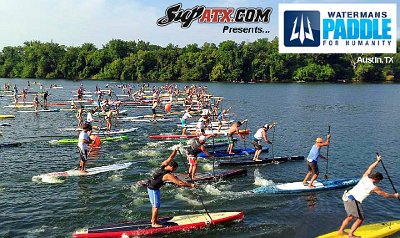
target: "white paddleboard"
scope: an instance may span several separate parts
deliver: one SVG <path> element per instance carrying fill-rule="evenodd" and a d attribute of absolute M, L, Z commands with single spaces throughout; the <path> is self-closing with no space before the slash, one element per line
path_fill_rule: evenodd
<path fill-rule="evenodd" d="M 4 108 L 31 108 L 35 106 L 33 105 L 8 105 L 4 106 Z"/>
<path fill-rule="evenodd" d="M 291 183 L 288 183 L 276 185 L 277 188 L 281 190 L 309 190 L 309 188 L 308 186 L 304 186 L 302 182 L 295 182 Z M 321 182 L 315 181 L 314 180 L 313 185 L 317 188 L 323 188 L 324 186 Z"/>
<path fill-rule="evenodd" d="M 124 129 L 109 131 L 103 131 L 97 132 L 93 131 L 92 135 L 104 135 L 119 134 L 123 134 L 127 133 L 132 132 L 138 129 L 139 128 L 132 128 L 128 129 Z"/>
<path fill-rule="evenodd" d="M 109 165 L 97 167 L 95 167 L 87 169 L 87 173 L 82 173 L 78 170 L 74 170 L 76 169 L 60 172 L 55 172 L 44 174 L 39 175 L 32 178 L 33 180 L 37 180 L 37 178 L 50 177 L 61 177 L 82 176 L 86 176 L 93 175 L 105 172 L 114 171 L 124 169 L 128 167 L 132 164 L 130 161 L 126 163 Z"/>

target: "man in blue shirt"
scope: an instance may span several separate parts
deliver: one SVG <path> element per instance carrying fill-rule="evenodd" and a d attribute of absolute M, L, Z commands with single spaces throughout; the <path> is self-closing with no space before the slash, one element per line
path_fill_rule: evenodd
<path fill-rule="evenodd" d="M 308 172 L 305 177 L 303 181 L 303 185 L 308 187 L 311 188 L 315 188 L 315 186 L 313 186 L 313 182 L 318 178 L 319 172 L 317 162 L 318 164 L 318 158 L 320 157 L 327 160 L 329 158 L 327 158 L 320 154 L 320 149 L 324 146 L 329 146 L 331 136 L 329 133 L 327 136 L 327 140 L 325 141 L 321 138 L 317 138 L 315 143 L 312 147 L 306 160 L 307 162 Z M 308 184 L 307 180 L 311 175 L 313 175 L 310 182 Z"/>

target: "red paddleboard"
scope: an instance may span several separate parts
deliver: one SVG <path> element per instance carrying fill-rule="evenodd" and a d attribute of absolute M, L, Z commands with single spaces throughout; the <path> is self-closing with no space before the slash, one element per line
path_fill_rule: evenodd
<path fill-rule="evenodd" d="M 212 225 L 229 222 L 239 221 L 243 220 L 244 215 L 243 212 L 221 212 L 217 213 L 209 213 L 185 215 L 169 217 L 159 219 L 158 223 L 164 226 L 163 227 L 157 228 L 152 228 L 150 222 L 150 217 L 148 220 L 106 225 L 84 229 L 78 230 L 72 234 L 75 237 L 81 238 L 98 237 L 120 237 L 124 235 L 131 237 L 132 236 L 144 236 L 158 234 L 162 234 L 182 231 L 186 231 L 208 227 Z"/>

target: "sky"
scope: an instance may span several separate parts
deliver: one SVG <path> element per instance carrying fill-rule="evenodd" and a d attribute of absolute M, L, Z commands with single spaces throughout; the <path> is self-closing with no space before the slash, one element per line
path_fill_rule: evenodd
<path fill-rule="evenodd" d="M 219 43 L 226 40 L 233 40 L 237 42 L 247 41 L 251 42 L 260 38 L 272 39 L 278 35 L 278 3 L 331 3 L 344 2 L 339 0 L 314 1 L 304 0 L 263 0 L 229 0 L 221 1 L 217 0 L 209 1 L 162 0 L 158 1 L 144 0 L 0 0 L 0 49 L 6 46 L 18 46 L 27 41 L 38 40 L 42 42 L 53 42 L 68 46 L 79 46 L 85 43 L 93 43 L 100 48 L 112 39 L 119 39 L 131 41 L 142 40 L 156 45 L 165 46 L 171 43 L 182 47 L 188 44 L 195 43 L 201 45 L 205 42 Z M 182 29 L 179 23 L 175 23 L 162 27 L 156 25 L 157 19 L 164 16 L 167 8 L 177 3 L 182 3 L 182 9 L 192 8 L 197 5 L 203 5 L 207 7 L 252 7 L 273 8 L 270 23 L 234 24 L 199 24 L 195 22 L 187 29 Z M 259 26 L 270 33 L 221 33 L 224 25 L 232 27 L 252 27 Z M 396 0 L 347 0 L 346 3 L 396 3 Z M 397 11 L 397 35 L 400 36 L 399 11 L 399 5 Z"/>

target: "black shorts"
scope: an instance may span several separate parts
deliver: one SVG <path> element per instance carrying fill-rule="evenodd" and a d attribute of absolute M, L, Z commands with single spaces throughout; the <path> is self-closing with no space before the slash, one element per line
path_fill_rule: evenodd
<path fill-rule="evenodd" d="M 261 150 L 262 148 L 262 147 L 259 142 L 258 140 L 254 140 L 251 142 L 255 149 L 257 150 Z"/>
<path fill-rule="evenodd" d="M 152 110 L 152 114 L 156 114 L 156 111 L 153 107 Z"/>
<path fill-rule="evenodd" d="M 319 171 L 317 163 L 315 161 L 311 162 L 310 163 L 307 159 L 307 165 L 308 171 L 313 173 L 314 174 L 318 175 L 319 173 Z"/>
<path fill-rule="evenodd" d="M 80 155 L 80 160 L 84 162 L 86 162 L 88 159 L 88 151 L 86 150 L 82 151 L 80 147 L 78 147 Z"/>

